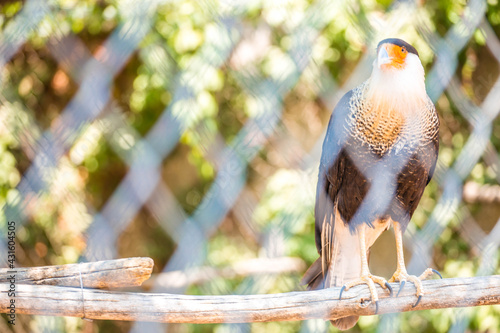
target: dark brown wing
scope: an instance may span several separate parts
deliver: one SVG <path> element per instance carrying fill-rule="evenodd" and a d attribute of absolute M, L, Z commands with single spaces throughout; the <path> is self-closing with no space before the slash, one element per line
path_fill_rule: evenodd
<path fill-rule="evenodd" d="M 435 137 L 427 144 L 418 148 L 416 153 L 411 157 L 406 165 L 398 176 L 397 185 L 396 196 L 395 200 L 391 206 L 390 216 L 394 221 L 398 221 L 401 225 L 403 232 L 404 232 L 412 216 L 415 211 L 427 185 L 432 178 L 436 165 L 439 147 L 438 134 L 437 130 Z"/>
<path fill-rule="evenodd" d="M 315 239 L 318 252 L 321 256 L 323 252 L 322 249 L 321 235 L 326 223 L 328 224 L 329 232 L 327 236 L 331 243 L 331 234 L 333 234 L 334 208 L 334 204 L 337 198 L 337 195 L 342 183 L 345 164 L 343 149 L 345 143 L 349 138 L 344 126 L 346 118 L 349 112 L 349 100 L 352 98 L 352 90 L 343 96 L 335 108 L 329 121 L 325 138 L 322 149 L 322 154 L 320 162 L 317 187 L 315 209 Z M 323 253 L 330 253 L 327 249 Z"/>
<path fill-rule="evenodd" d="M 323 281 L 327 266 L 329 262 L 332 249 L 335 215 L 335 211 L 334 206 L 337 199 L 337 195 L 342 183 L 343 170 L 345 165 L 343 149 L 345 143 L 348 139 L 344 124 L 346 118 L 349 113 L 349 102 L 354 92 L 350 91 L 344 95 L 335 108 L 329 121 L 325 138 L 323 143 L 322 154 L 320 162 L 317 187 L 315 209 L 315 240 L 317 249 L 320 257 L 308 270 L 302 279 L 302 283 L 307 284 L 309 289 L 317 289 L 325 287 Z"/>

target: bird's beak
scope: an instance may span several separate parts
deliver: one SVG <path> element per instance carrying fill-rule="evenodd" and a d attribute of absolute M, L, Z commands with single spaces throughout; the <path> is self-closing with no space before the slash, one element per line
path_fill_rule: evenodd
<path fill-rule="evenodd" d="M 399 70 L 405 68 L 405 61 L 407 53 L 402 47 L 390 43 L 386 43 L 381 46 L 378 52 L 377 61 L 377 65 L 379 69 L 386 70 L 391 70 L 395 69 Z"/>
<path fill-rule="evenodd" d="M 391 58 L 388 53 L 386 48 L 385 45 L 383 45 L 380 50 L 378 55 L 377 64 L 379 69 L 384 65 L 390 63 L 391 63 Z"/>

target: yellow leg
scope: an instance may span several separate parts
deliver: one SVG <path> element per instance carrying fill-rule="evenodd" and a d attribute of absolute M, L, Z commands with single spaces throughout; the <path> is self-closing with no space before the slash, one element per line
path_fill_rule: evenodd
<path fill-rule="evenodd" d="M 416 289 L 416 294 L 418 297 L 417 301 L 412 307 L 416 307 L 419 303 L 424 293 L 422 283 L 421 281 L 429 277 L 435 273 L 442 277 L 435 269 L 428 268 L 418 277 L 414 275 L 408 275 L 405 265 L 403 247 L 402 232 L 400 224 L 395 221 L 393 223 L 396 243 L 397 251 L 397 267 L 396 271 L 388 282 L 400 282 L 400 288 L 396 296 L 397 297 L 404 287 L 406 281 L 414 282 Z"/>
<path fill-rule="evenodd" d="M 343 286 L 340 292 L 339 301 L 341 298 L 344 290 L 346 291 L 352 287 L 356 285 L 367 284 L 369 288 L 372 302 L 374 302 L 376 306 L 376 314 L 378 311 L 378 294 L 375 287 L 375 283 L 379 284 L 385 289 L 389 289 L 390 293 L 390 296 L 392 296 L 392 288 L 384 278 L 377 276 L 372 275 L 369 270 L 367 255 L 365 232 L 366 225 L 364 224 L 358 228 L 359 240 L 360 244 L 361 260 L 362 269 L 361 270 L 361 277 L 350 281 Z"/>

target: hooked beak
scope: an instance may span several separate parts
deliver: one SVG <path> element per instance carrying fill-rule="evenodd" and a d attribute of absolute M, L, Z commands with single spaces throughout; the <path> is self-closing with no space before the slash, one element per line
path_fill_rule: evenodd
<path fill-rule="evenodd" d="M 379 52 L 377 62 L 378 68 L 380 69 L 382 65 L 387 64 L 391 62 L 391 58 L 388 53 L 385 47 L 386 46 L 382 46 Z"/>

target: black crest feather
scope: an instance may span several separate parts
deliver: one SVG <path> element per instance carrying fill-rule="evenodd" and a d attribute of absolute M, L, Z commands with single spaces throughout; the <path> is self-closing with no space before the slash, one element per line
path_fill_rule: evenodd
<path fill-rule="evenodd" d="M 395 44 L 393 45 L 402 46 L 400 47 L 404 46 L 407 50 L 409 52 L 414 54 L 418 56 L 418 51 L 410 44 L 401 39 L 395 38 L 390 38 L 380 41 L 377 47 L 377 53 L 378 53 L 380 46 L 386 43 Z"/>

